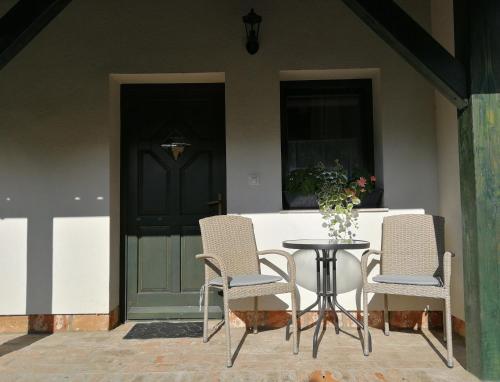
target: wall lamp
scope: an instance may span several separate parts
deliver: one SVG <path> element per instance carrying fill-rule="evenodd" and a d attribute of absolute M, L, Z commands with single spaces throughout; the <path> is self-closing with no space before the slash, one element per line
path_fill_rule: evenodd
<path fill-rule="evenodd" d="M 246 48 L 249 54 L 253 55 L 258 51 L 259 47 L 259 43 L 258 38 L 259 34 L 260 24 L 262 20 L 262 17 L 254 12 L 253 7 L 248 14 L 243 17 L 243 21 L 245 25 L 247 43 L 246 44 Z"/>

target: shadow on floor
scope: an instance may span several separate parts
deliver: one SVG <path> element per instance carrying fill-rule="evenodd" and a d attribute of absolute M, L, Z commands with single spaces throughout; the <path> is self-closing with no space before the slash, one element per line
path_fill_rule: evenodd
<path fill-rule="evenodd" d="M 0 357 L 10 353 L 21 349 L 31 345 L 36 342 L 41 340 L 50 334 L 26 334 L 12 339 L 0 345 Z"/>
<path fill-rule="evenodd" d="M 417 335 L 421 335 L 425 339 L 429 346 L 440 358 L 445 365 L 447 362 L 446 343 L 443 338 L 443 334 L 442 330 L 420 330 L 416 331 L 411 329 L 395 329 L 391 328 L 390 331 L 393 332 L 402 332 L 411 333 Z M 453 334 L 453 356 L 456 361 L 466 370 L 465 339 L 457 334 Z M 440 343 L 442 347 L 440 350 L 436 346 L 436 341 Z M 433 338 L 428 337 L 432 336 Z"/>
<path fill-rule="evenodd" d="M 431 348 L 439 355 L 442 360 L 446 363 L 446 343 L 443 338 L 443 332 L 436 330 L 432 330 L 427 332 L 421 331 L 421 334 L 428 343 Z M 454 334 L 453 337 L 453 356 L 458 363 L 465 369 L 466 367 L 466 363 L 465 342 L 464 338 L 458 335 Z M 432 334 L 435 338 L 443 347 L 443 353 L 438 349 L 434 345 L 432 340 L 426 335 L 428 333 Z"/>
<path fill-rule="evenodd" d="M 249 332 L 248 330 L 245 330 L 242 337 L 240 339 L 237 346 L 232 355 L 231 360 L 232 358 L 232 363 L 234 364 L 239 353 L 244 343 Z"/>

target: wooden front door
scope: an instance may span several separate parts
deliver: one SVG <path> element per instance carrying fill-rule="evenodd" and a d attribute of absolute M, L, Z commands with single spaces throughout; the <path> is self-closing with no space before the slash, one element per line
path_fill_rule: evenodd
<path fill-rule="evenodd" d="M 122 212 L 125 226 L 126 278 L 126 306 L 128 319 L 150 319 L 195 318 L 202 317 L 199 308 L 199 291 L 203 281 L 203 264 L 194 257 L 202 251 L 198 220 L 208 216 L 225 213 L 225 115 L 224 84 L 142 84 L 138 85 L 121 85 L 122 157 Z M 210 296 L 212 317 L 221 315 L 221 297 L 216 293 Z"/>

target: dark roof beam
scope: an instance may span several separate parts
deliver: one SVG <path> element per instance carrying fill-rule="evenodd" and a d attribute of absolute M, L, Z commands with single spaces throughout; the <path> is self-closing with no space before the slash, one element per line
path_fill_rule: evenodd
<path fill-rule="evenodd" d="M 468 102 L 467 79 L 466 72 L 463 65 L 444 48 L 423 28 L 392 0 L 342 0 L 346 5 L 353 11 L 380 37 L 428 80 L 459 109 L 466 107 Z"/>
<path fill-rule="evenodd" d="M 22 50 L 41 30 L 69 4 L 71 0 L 19 0 L 4 16 L 0 18 L 0 70 Z"/>

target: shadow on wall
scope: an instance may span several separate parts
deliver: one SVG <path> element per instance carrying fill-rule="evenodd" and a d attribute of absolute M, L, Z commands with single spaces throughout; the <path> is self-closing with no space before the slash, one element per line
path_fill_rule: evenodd
<path fill-rule="evenodd" d="M 288 311 L 291 308 L 279 298 L 273 295 L 268 296 L 263 296 L 259 297 L 259 304 L 275 307 L 273 311 L 263 310 L 259 310 L 258 315 L 258 321 L 259 329 L 272 329 L 285 327 L 292 316 Z M 231 310 L 231 313 L 234 319 L 241 322 L 232 322 L 233 325 L 240 326 L 244 325 L 248 328 L 253 327 L 254 317 L 253 311 L 249 310 Z M 240 306 L 252 306 L 253 298 L 249 298 L 240 300 Z M 229 304 L 231 305 L 235 306 L 237 304 Z"/>
<path fill-rule="evenodd" d="M 30 315 L 29 322 L 30 331 L 36 330 L 40 323 L 40 317 L 35 315 L 49 314 L 53 313 L 54 277 L 54 249 L 58 243 L 54 243 L 54 221 L 61 217 L 79 218 L 88 217 L 105 217 L 108 210 L 108 203 L 103 195 L 95 195 L 87 197 L 83 195 L 77 195 L 59 198 L 55 197 L 49 198 L 40 191 L 40 198 L 33 199 L 28 197 L 16 196 L 13 192 L 6 197 L 5 190 L 0 190 L 0 236 L 1 240 L 0 247 L 4 269 L 0 269 L 0 287 L 4 290 L 0 307 L 0 315 Z M 25 290 L 25 296 L 17 296 L 15 290 L 8 291 L 13 286 L 5 284 L 7 279 L 18 280 L 25 280 L 18 290 Z M 19 190 L 20 195 L 34 195 L 34 190 Z M 48 325 L 53 327 L 54 323 L 45 322 L 44 326 Z M 23 310 L 21 301 L 25 301 Z"/>

